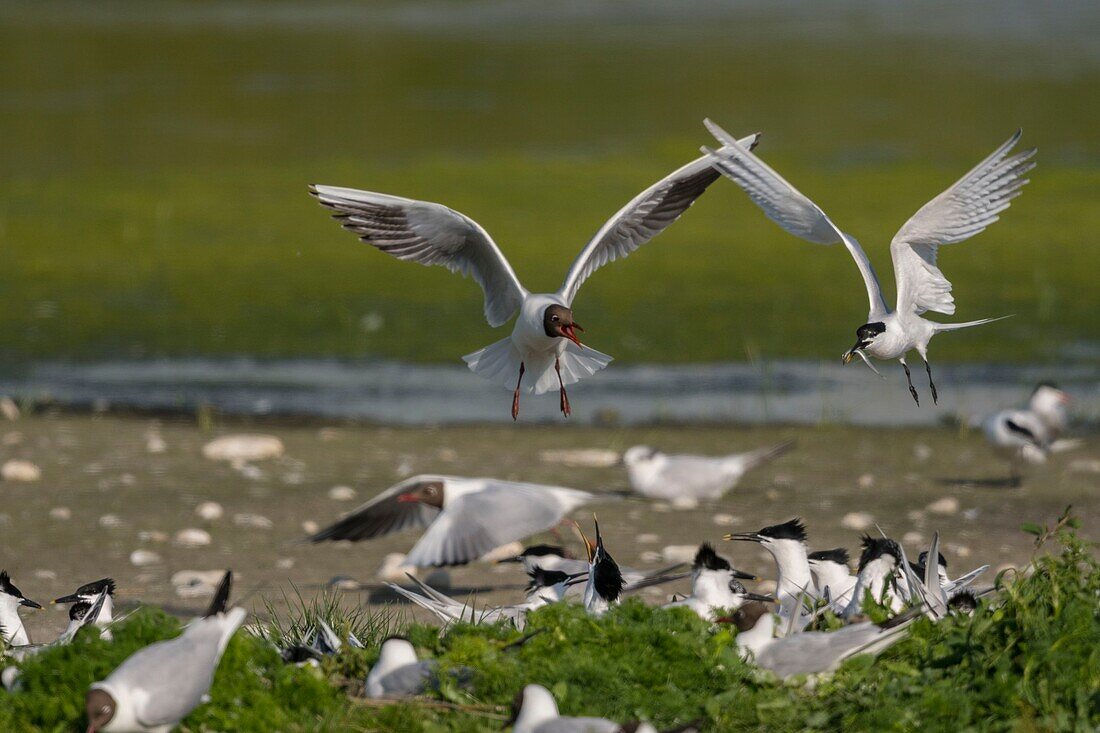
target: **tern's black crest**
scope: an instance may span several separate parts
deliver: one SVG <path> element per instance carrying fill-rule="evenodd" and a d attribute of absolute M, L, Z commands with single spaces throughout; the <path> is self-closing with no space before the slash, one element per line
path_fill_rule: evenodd
<path fill-rule="evenodd" d="M 896 542 L 887 538 L 876 538 L 868 536 L 863 536 L 861 543 L 863 549 L 860 557 L 858 571 L 862 572 L 866 565 L 872 561 L 887 555 L 892 556 L 896 563 L 900 562 L 902 552 Z"/>
<path fill-rule="evenodd" d="M 718 555 L 711 544 L 704 542 L 700 546 L 694 558 L 693 565 L 693 569 L 696 571 L 703 569 L 714 571 L 727 570 L 732 570 L 732 567 L 726 559 Z"/>
<path fill-rule="evenodd" d="M 0 592 L 2 592 L 17 598 L 22 598 L 24 597 L 20 590 L 11 582 L 8 572 L 5 570 L 0 572 Z"/>
<path fill-rule="evenodd" d="M 619 567 L 612 557 L 601 548 L 592 571 L 592 579 L 595 589 L 601 598 L 609 602 L 615 602 L 621 594 L 624 586 L 624 581 Z"/>
<path fill-rule="evenodd" d="M 863 325 L 858 328 L 856 333 L 858 340 L 862 342 L 867 341 L 871 341 L 878 335 L 886 331 L 886 325 L 882 322 L 871 322 Z"/>
<path fill-rule="evenodd" d="M 805 542 L 807 537 L 805 526 L 800 518 L 794 518 L 784 523 L 762 528 L 758 533 L 761 537 L 779 540 L 787 539 Z"/>
<path fill-rule="evenodd" d="M 80 586 L 73 595 L 86 596 L 93 596 L 97 595 L 106 589 L 108 595 L 113 595 L 117 586 L 112 578 L 103 578 Z"/>
<path fill-rule="evenodd" d="M 835 549 L 813 552 L 808 555 L 808 560 L 813 561 L 826 561 L 835 563 L 841 565 L 847 566 L 850 561 L 849 552 L 844 548 L 833 548 Z"/>
<path fill-rule="evenodd" d="M 918 557 L 918 565 L 922 567 L 926 566 L 926 563 L 928 555 L 928 551 L 922 551 Z M 938 553 L 938 564 L 942 566 L 946 569 L 947 567 L 947 561 L 942 553 Z"/>
<path fill-rule="evenodd" d="M 203 617 L 209 617 L 226 612 L 232 584 L 232 570 L 227 570 L 217 588 L 211 603 Z"/>
<path fill-rule="evenodd" d="M 542 588 L 548 588 L 568 580 L 570 576 L 566 573 L 561 571 L 546 570 L 540 567 L 536 567 L 533 571 L 529 573 L 530 582 L 527 588 L 528 592 Z"/>
<path fill-rule="evenodd" d="M 566 555 L 564 548 L 558 546 L 554 546 L 543 544 L 527 547 L 520 555 L 520 557 L 532 557 L 555 556 L 564 558 Z"/>
<path fill-rule="evenodd" d="M 968 614 L 977 609 L 978 605 L 977 597 L 970 590 L 962 590 L 952 596 L 947 605 L 949 610 Z"/>

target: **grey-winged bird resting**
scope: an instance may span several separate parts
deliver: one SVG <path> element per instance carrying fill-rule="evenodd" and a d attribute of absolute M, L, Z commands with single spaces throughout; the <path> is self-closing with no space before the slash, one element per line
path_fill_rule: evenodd
<path fill-rule="evenodd" d="M 585 330 L 574 320 L 573 301 L 583 282 L 601 266 L 630 254 L 672 224 L 719 176 L 705 155 L 672 172 L 631 200 L 600 228 L 577 257 L 556 293 L 532 293 L 524 288 L 508 261 L 485 229 L 469 217 L 440 204 L 365 191 L 321 185 L 310 185 L 310 191 L 321 204 L 335 211 L 334 218 L 363 241 L 402 260 L 443 267 L 474 279 L 484 291 L 484 314 L 491 327 L 499 327 L 518 314 L 511 336 L 463 357 L 473 372 L 513 391 L 512 416 L 518 418 L 520 392 L 541 394 L 559 387 L 561 412 L 567 416 L 572 412 L 565 387 L 604 368 L 612 358 L 581 344 L 576 332 Z M 753 135 L 739 141 L 747 150 L 755 146 L 759 136 Z"/>
<path fill-rule="evenodd" d="M 708 119 L 707 126 L 723 146 L 716 152 L 703 147 L 719 170 L 741 187 L 766 215 L 786 231 L 808 241 L 820 244 L 845 243 L 865 282 L 870 307 L 867 322 L 857 329 L 857 343 L 842 357 L 845 364 L 857 355 L 874 371 L 867 355 L 883 360 L 898 359 L 903 366 L 912 398 L 920 404 L 905 358 L 914 348 L 924 362 L 934 402 L 939 400 L 926 355 L 929 343 L 934 334 L 989 323 L 997 318 L 950 324 L 937 323 L 921 317 L 928 310 L 951 316 L 955 311 L 952 286 L 937 265 L 939 246 L 965 241 L 995 222 L 1028 181 L 1024 176 L 1034 167 L 1034 149 L 1010 155 L 1021 134 L 1020 130 L 957 182 L 922 207 L 899 230 L 890 244 L 897 289 L 896 309 L 888 307 L 873 266 L 856 239 L 844 232 L 816 205 L 749 150 Z"/>
<path fill-rule="evenodd" d="M 623 459 L 633 491 L 649 498 L 668 500 L 684 499 L 713 500 L 720 498 L 737 484 L 747 472 L 773 460 L 793 447 L 794 440 L 748 452 L 717 457 L 677 454 L 666 454 L 645 446 L 634 446 L 624 452 Z"/>
<path fill-rule="evenodd" d="M 553 527 L 570 512 L 595 498 L 594 494 L 567 488 L 484 478 L 470 478 L 436 475 L 419 475 L 406 480 L 383 492 L 338 521 L 309 537 L 310 542 L 346 540 L 359 541 L 414 528 L 427 530 L 407 556 L 405 564 L 418 567 L 457 565 L 473 562 L 498 547 Z"/>

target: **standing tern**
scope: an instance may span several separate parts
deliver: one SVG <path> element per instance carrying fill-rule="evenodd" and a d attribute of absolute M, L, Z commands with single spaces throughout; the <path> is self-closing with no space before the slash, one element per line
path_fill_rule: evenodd
<path fill-rule="evenodd" d="M 41 605 L 34 601 L 26 598 L 18 588 L 11 582 L 8 571 L 0 571 L 0 632 L 4 641 L 8 646 L 15 647 L 29 645 L 30 641 L 18 611 L 19 607 L 26 607 L 34 609 L 42 609 Z"/>
<path fill-rule="evenodd" d="M 577 525 L 577 530 L 586 546 L 589 560 L 589 571 L 583 597 L 584 605 L 590 614 L 598 616 L 602 615 L 613 606 L 617 605 L 625 586 L 624 580 L 619 566 L 605 548 L 597 519 L 593 514 L 593 520 L 595 527 L 595 541 L 590 541 Z"/>
<path fill-rule="evenodd" d="M 901 564 L 903 555 L 901 548 L 893 539 L 864 536 L 861 541 L 862 547 L 856 582 L 848 606 L 842 615 L 846 618 L 850 618 L 862 612 L 864 600 L 868 591 L 875 602 L 883 603 L 898 611 L 902 606 L 900 597 L 894 586 L 895 573 Z"/>
<path fill-rule="evenodd" d="M 361 541 L 413 528 L 428 529 L 405 558 L 404 564 L 416 567 L 459 565 L 475 561 L 494 549 L 553 527 L 568 513 L 595 498 L 592 493 L 566 488 L 485 478 L 469 478 L 420 474 L 391 487 L 338 521 L 307 538 L 312 543 L 342 540 Z"/>
<path fill-rule="evenodd" d="M 101 629 L 101 636 L 108 641 L 112 639 L 109 627 L 113 620 L 113 596 L 116 588 L 115 581 L 108 577 L 82 585 L 71 594 L 55 599 L 51 604 L 92 603 L 102 594 L 106 595 L 97 616 L 90 621 Z"/>
<path fill-rule="evenodd" d="M 666 604 L 664 608 L 687 607 L 706 621 L 714 621 L 720 610 L 735 610 L 749 600 L 768 601 L 773 599 L 757 594 L 748 592 L 739 580 L 760 580 L 754 576 L 733 568 L 727 559 L 718 555 L 709 543 L 702 543 L 694 558 L 692 572 L 692 595 L 686 598 Z"/>
<path fill-rule="evenodd" d="M 207 697 L 219 661 L 232 636 L 245 619 L 246 611 L 239 607 L 226 610 L 232 575 L 227 571 L 205 616 L 189 624 L 180 636 L 144 647 L 129 657 L 104 680 L 93 684 L 86 695 L 86 710 L 89 722 L 88 733 L 166 733 L 174 727 Z"/>
<path fill-rule="evenodd" d="M 776 596 L 783 618 L 793 618 L 793 614 L 801 614 L 803 594 L 812 593 L 814 586 L 807 555 L 805 526 L 798 517 L 784 523 L 765 527 L 755 532 L 727 534 L 724 539 L 728 541 L 749 541 L 761 544 L 773 557 L 777 567 Z"/>
<path fill-rule="evenodd" d="M 637 493 L 649 498 L 672 500 L 685 498 L 699 500 L 717 500 L 734 487 L 747 472 L 772 460 L 791 449 L 795 441 L 787 441 L 750 452 L 717 457 L 690 455 L 669 455 L 645 446 L 634 446 L 625 452 L 622 459 L 627 469 L 631 487 Z"/>
<path fill-rule="evenodd" d="M 563 572 L 571 576 L 579 574 L 587 574 L 589 564 L 586 560 L 574 559 L 561 547 L 541 544 L 526 548 L 518 555 L 497 561 L 501 563 L 521 563 L 530 577 L 538 570 Z M 648 580 L 661 578 L 683 566 L 679 564 L 648 572 L 620 566 L 620 571 L 627 588 L 641 584 Z M 570 586 L 569 593 L 580 586 Z"/>
<path fill-rule="evenodd" d="M 850 573 L 848 551 L 843 548 L 813 552 L 808 555 L 808 561 L 815 588 L 816 598 L 828 598 L 830 608 L 837 613 L 843 612 L 850 602 L 857 578 Z"/>
<path fill-rule="evenodd" d="M 1020 481 L 1020 461 L 1035 464 L 1045 463 L 1049 455 L 1073 449 L 1081 445 L 1079 440 L 1058 439 L 1068 424 L 1067 406 L 1070 401 L 1069 395 L 1052 383 L 1046 382 L 1038 385 L 1032 393 L 1027 408 L 1003 410 L 987 417 L 982 423 L 983 432 L 992 446 L 1011 460 L 1011 476 L 1014 482 Z"/>
<path fill-rule="evenodd" d="M 314 184 L 309 189 L 321 204 L 335 211 L 334 218 L 363 241 L 395 257 L 425 265 L 439 265 L 459 274 L 472 276 L 484 292 L 484 315 L 490 326 L 497 328 L 519 313 L 511 336 L 463 357 L 473 372 L 513 390 L 512 418 L 518 418 L 520 392 L 541 394 L 559 386 L 561 412 L 567 417 L 572 412 L 565 387 L 604 368 L 612 358 L 582 345 L 576 332 L 585 330 L 574 320 L 572 304 L 580 286 L 597 268 L 631 253 L 673 224 L 719 176 L 705 155 L 676 170 L 635 197 L 601 227 L 573 263 L 558 292 L 542 294 L 527 292 L 489 233 L 472 219 L 443 205 L 372 192 Z M 758 142 L 758 134 L 741 139 L 740 145 L 750 149 Z"/>
<path fill-rule="evenodd" d="M 890 620 L 881 626 L 868 622 L 852 624 L 831 632 L 807 631 L 775 639 L 775 618 L 766 605 L 758 602 L 750 602 L 741 607 L 731 618 L 739 631 L 735 641 L 743 656 L 782 679 L 797 675 L 807 675 L 833 672 L 846 659 L 864 653 L 877 654 L 904 636 L 916 615 L 903 615 Z"/>
<path fill-rule="evenodd" d="M 439 687 L 439 665 L 437 660 L 418 660 L 413 645 L 406 639 L 399 637 L 391 637 L 382 643 L 378 660 L 368 673 L 365 684 L 365 694 L 370 699 L 397 699 L 415 696 L 423 693 L 430 688 Z M 468 667 L 452 670 L 457 682 L 461 685 L 469 682 L 472 672 Z"/>
<path fill-rule="evenodd" d="M 870 306 L 867 322 L 858 328 L 856 344 L 842 357 L 845 365 L 856 355 L 875 371 L 867 355 L 883 360 L 899 359 L 904 369 L 911 396 L 920 405 L 905 357 L 914 348 L 924 363 L 933 400 L 939 402 L 927 356 L 928 345 L 934 334 L 990 323 L 999 318 L 949 324 L 937 323 L 920 317 L 928 310 L 951 316 L 955 311 L 951 284 L 936 265 L 939 246 L 965 241 L 995 222 L 1028 181 L 1024 176 L 1036 165 L 1031 159 L 1036 149 L 1008 155 L 1021 136 L 1020 130 L 957 182 L 922 207 L 895 235 L 890 246 L 897 288 L 896 309 L 889 309 L 872 265 L 857 240 L 843 231 L 816 205 L 749 150 L 708 119 L 707 126 L 724 147 L 716 152 L 703 147 L 719 170 L 740 186 L 770 219 L 791 234 L 821 245 L 843 242 L 855 260 L 865 282 Z"/>

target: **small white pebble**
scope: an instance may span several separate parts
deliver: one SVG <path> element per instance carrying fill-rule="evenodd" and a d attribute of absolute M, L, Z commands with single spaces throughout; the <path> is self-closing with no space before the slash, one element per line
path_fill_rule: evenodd
<path fill-rule="evenodd" d="M 449 448 L 440 448 L 437 452 L 437 458 L 442 461 L 447 462 L 452 462 L 458 459 L 458 453 L 456 450 Z"/>
<path fill-rule="evenodd" d="M 120 527 L 123 523 L 122 519 L 118 516 L 113 514 L 109 514 L 99 517 L 98 522 L 99 526 L 106 528 L 115 528 Z"/>
<path fill-rule="evenodd" d="M 304 520 L 301 524 L 301 528 L 303 532 L 310 535 L 314 534 L 319 531 L 320 527 L 316 521 L 312 520 Z"/>
<path fill-rule="evenodd" d="M 967 558 L 972 554 L 971 550 L 968 546 L 949 543 L 947 545 L 947 550 L 961 558 Z"/>
<path fill-rule="evenodd" d="M 640 560 L 644 563 L 651 564 L 661 562 L 663 558 L 660 553 L 653 551 L 643 551 L 640 555 Z"/>
<path fill-rule="evenodd" d="M 919 443 L 914 446 L 914 458 L 919 462 L 925 462 L 931 458 L 933 454 L 932 449 L 924 443 Z"/>
<path fill-rule="evenodd" d="M 672 507 L 678 510 L 691 510 L 697 508 L 699 505 L 699 501 L 692 497 L 680 496 L 682 497 L 675 497 L 671 502 Z"/>
<path fill-rule="evenodd" d="M 212 542 L 211 535 L 203 529 L 195 528 L 185 528 L 176 533 L 175 538 L 175 542 L 180 545 L 186 547 L 196 547 L 208 545 Z"/>
<path fill-rule="evenodd" d="M 27 460 L 13 459 L 4 463 L 0 470 L 0 476 L 4 481 L 25 482 L 31 482 L 38 481 L 41 477 L 41 469 L 35 464 Z"/>
<path fill-rule="evenodd" d="M 863 474 L 858 478 L 857 483 L 858 487 L 865 490 L 875 487 L 876 480 L 874 474 Z"/>
<path fill-rule="evenodd" d="M 275 567 L 281 570 L 285 570 L 293 568 L 295 564 L 294 558 L 278 558 L 275 563 Z"/>
<path fill-rule="evenodd" d="M 66 521 L 71 519 L 72 513 L 68 507 L 62 506 L 52 508 L 49 512 L 49 518 L 59 521 Z"/>
<path fill-rule="evenodd" d="M 140 567 L 161 563 L 161 557 L 155 552 L 143 549 L 137 549 L 130 553 L 129 559 L 132 565 Z"/>
<path fill-rule="evenodd" d="M 166 452 L 167 448 L 167 444 L 159 434 L 153 433 L 146 436 L 146 451 L 151 454 L 160 454 Z"/>
<path fill-rule="evenodd" d="M 13 399 L 7 396 L 0 398 L 0 412 L 7 420 L 12 421 L 19 419 L 21 413 L 19 408 Z"/>
<path fill-rule="evenodd" d="M 969 521 L 973 521 L 979 516 L 981 512 L 979 508 L 973 507 L 962 512 L 963 517 Z"/>
<path fill-rule="evenodd" d="M 119 483 L 124 486 L 133 486 L 136 482 L 136 477 L 128 473 L 123 473 L 119 478 Z"/>
<path fill-rule="evenodd" d="M 768 489 L 765 493 L 765 497 L 770 501 L 775 501 L 779 500 L 781 496 L 780 492 L 774 489 Z"/>
<path fill-rule="evenodd" d="M 670 545 L 662 548 L 662 558 L 667 562 L 675 563 L 688 562 L 692 562 L 698 547 L 694 545 Z"/>
<path fill-rule="evenodd" d="M 224 514 L 224 508 L 218 502 L 210 501 L 204 501 L 195 508 L 195 514 L 202 519 L 208 521 L 215 521 L 221 519 Z"/>
<path fill-rule="evenodd" d="M 356 491 L 350 487 L 346 486 L 337 486 L 330 489 L 327 493 L 329 499 L 337 501 L 349 501 L 355 499 L 357 495 Z"/>
<path fill-rule="evenodd" d="M 239 513 L 234 515 L 233 519 L 233 523 L 238 526 L 256 529 L 270 529 L 274 526 L 272 521 L 268 518 L 262 515 L 247 513 Z"/>
<path fill-rule="evenodd" d="M 412 474 L 414 469 L 413 463 L 408 459 L 402 459 L 395 467 L 394 472 L 400 477 L 404 478 Z"/>
<path fill-rule="evenodd" d="M 210 460 L 223 461 L 242 461 L 249 462 L 265 460 L 281 456 L 284 451 L 284 445 L 280 439 L 270 435 L 239 434 L 222 436 L 211 441 L 203 447 L 203 456 Z"/>
<path fill-rule="evenodd" d="M 636 537 L 636 542 L 642 544 L 650 544 L 658 542 L 660 539 L 659 535 L 651 533 L 644 533 L 646 534 L 641 534 Z"/>
<path fill-rule="evenodd" d="M 904 534 L 901 541 L 906 544 L 917 545 L 923 545 L 926 539 L 922 533 L 914 531 L 909 531 Z"/>
<path fill-rule="evenodd" d="M 138 533 L 138 537 L 140 541 L 154 542 L 160 543 L 165 542 L 169 539 L 169 535 L 165 532 L 158 530 L 140 530 Z"/>
<path fill-rule="evenodd" d="M 243 477 L 250 480 L 260 480 L 264 478 L 264 472 L 258 467 L 251 464 L 243 463 L 233 468 Z"/>
<path fill-rule="evenodd" d="M 874 525 L 874 518 L 868 512 L 850 512 L 841 519 L 841 525 L 845 528 L 857 531 L 867 530 Z"/>
<path fill-rule="evenodd" d="M 948 496 L 942 498 L 927 505 L 926 510 L 932 513 L 942 515 L 953 515 L 959 512 L 960 503 L 957 498 Z"/>
<path fill-rule="evenodd" d="M 740 523 L 740 519 L 730 514 L 721 513 L 713 515 L 712 519 L 713 523 L 719 526 L 732 526 Z"/>
<path fill-rule="evenodd" d="M 58 574 L 54 571 L 46 569 L 37 569 L 33 571 L 34 578 L 42 580 L 55 580 Z"/>

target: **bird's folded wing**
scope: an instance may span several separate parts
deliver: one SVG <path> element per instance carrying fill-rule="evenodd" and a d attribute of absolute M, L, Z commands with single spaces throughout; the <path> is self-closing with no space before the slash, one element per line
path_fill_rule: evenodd
<path fill-rule="evenodd" d="M 979 233 L 999 218 L 999 213 L 1006 209 L 1028 181 L 1024 176 L 1036 165 L 1032 159 L 1036 149 L 1031 149 L 1009 156 L 1021 134 L 1018 130 L 1010 139 L 949 188 L 927 203 L 906 222 L 892 240 L 891 249 L 898 291 L 897 311 L 921 313 L 931 311 L 951 315 L 955 310 L 951 284 L 937 266 L 938 246 L 961 242 Z"/>
<path fill-rule="evenodd" d="M 627 256 L 675 222 L 719 176 L 704 155 L 671 173 L 636 196 L 605 223 L 586 245 L 572 265 L 558 293 L 568 304 L 572 302 L 581 284 L 597 269 L 608 263 Z M 740 141 L 746 148 L 755 147 L 760 135 L 752 135 Z"/>
<path fill-rule="evenodd" d="M 526 293 L 510 265 L 488 233 L 472 219 L 443 205 L 360 190 L 312 184 L 309 189 L 323 205 L 337 212 L 334 216 L 344 228 L 358 235 L 361 240 L 400 259 L 427 265 L 438 265 L 474 279 L 485 292 L 484 314 L 489 324 L 495 327 L 507 322 L 519 308 Z"/>
<path fill-rule="evenodd" d="M 869 260 L 856 239 L 840 230 L 820 208 L 748 149 L 741 145 L 719 126 L 707 119 L 706 126 L 724 146 L 716 152 L 704 147 L 716 169 L 740 186 L 766 215 L 787 232 L 813 243 L 826 244 L 844 243 L 857 265 L 865 282 L 869 300 L 869 312 L 872 319 L 882 317 L 888 310 L 882 296 L 879 281 Z"/>
<path fill-rule="evenodd" d="M 344 540 L 357 541 L 368 539 L 413 528 L 421 528 L 429 526 L 441 512 L 438 508 L 415 502 L 399 502 L 397 497 L 411 486 L 423 480 L 422 476 L 416 476 L 388 489 L 354 510 L 344 517 L 307 538 L 311 542 Z"/>
<path fill-rule="evenodd" d="M 551 528 L 569 511 L 592 498 L 591 494 L 571 489 L 492 480 L 482 490 L 462 494 L 451 501 L 408 555 L 405 563 L 420 567 L 465 564 L 476 560 L 497 547 Z"/>

